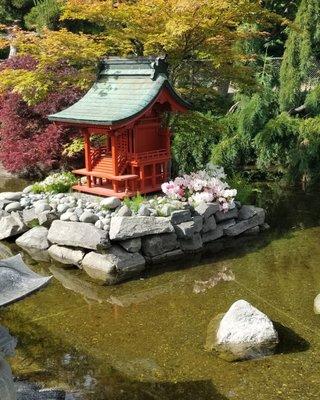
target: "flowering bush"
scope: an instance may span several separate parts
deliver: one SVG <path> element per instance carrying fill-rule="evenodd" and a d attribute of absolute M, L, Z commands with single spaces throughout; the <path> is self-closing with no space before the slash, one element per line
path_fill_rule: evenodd
<path fill-rule="evenodd" d="M 164 194 L 169 198 L 183 201 L 187 201 L 192 205 L 196 205 L 201 203 L 214 202 L 219 202 L 221 211 L 228 211 L 229 209 L 234 207 L 234 199 L 237 193 L 236 189 L 231 189 L 225 180 L 226 178 L 223 168 L 210 164 L 208 164 L 205 170 L 203 170 L 176 178 L 172 181 L 164 183 L 161 187 Z"/>
<path fill-rule="evenodd" d="M 50 175 L 45 179 L 42 182 L 38 182 L 33 185 L 32 190 L 35 193 L 64 193 L 69 191 L 73 185 L 77 183 L 76 177 L 70 172 L 64 172 L 62 173 L 57 173 Z"/>

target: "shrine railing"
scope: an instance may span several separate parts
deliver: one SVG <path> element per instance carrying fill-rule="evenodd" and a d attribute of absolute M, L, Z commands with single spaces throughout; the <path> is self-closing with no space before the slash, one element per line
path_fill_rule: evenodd
<path fill-rule="evenodd" d="M 169 158 L 169 154 L 167 150 L 165 149 L 162 149 L 158 150 L 152 151 L 137 153 L 132 153 L 129 158 L 133 161 L 142 162 L 155 161 L 160 159 Z"/>

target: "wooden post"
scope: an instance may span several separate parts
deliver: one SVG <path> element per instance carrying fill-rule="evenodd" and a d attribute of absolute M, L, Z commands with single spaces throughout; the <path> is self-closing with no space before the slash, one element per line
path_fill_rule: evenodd
<path fill-rule="evenodd" d="M 89 130 L 84 130 L 84 141 L 85 159 L 85 166 L 87 171 L 91 171 L 92 169 L 91 159 L 91 155 L 90 134 L 88 131 Z"/>
<path fill-rule="evenodd" d="M 114 175 L 118 175 L 118 163 L 117 156 L 118 158 L 117 143 L 117 138 L 114 132 L 111 138 L 111 147 L 112 159 L 113 171 Z"/>

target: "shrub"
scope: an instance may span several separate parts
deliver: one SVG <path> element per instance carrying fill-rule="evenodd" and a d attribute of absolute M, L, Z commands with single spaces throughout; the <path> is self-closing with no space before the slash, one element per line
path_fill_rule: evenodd
<path fill-rule="evenodd" d="M 77 184 L 77 178 L 70 172 L 64 172 L 62 173 L 58 173 L 50 175 L 45 179 L 42 182 L 38 182 L 33 185 L 32 190 L 35 193 L 64 193 L 70 191 L 73 185 Z"/>
<path fill-rule="evenodd" d="M 141 205 L 146 202 L 146 198 L 144 197 L 139 193 L 134 197 L 132 198 L 128 198 L 128 197 L 123 200 L 123 203 L 129 207 L 134 213 L 137 213 Z"/>
<path fill-rule="evenodd" d="M 172 146 L 173 170 L 174 175 L 184 174 L 203 169 L 210 160 L 211 149 L 214 143 L 217 143 L 222 133 L 222 128 L 217 119 L 209 113 L 205 114 L 198 112 L 191 112 L 186 114 L 174 116 L 170 124 L 174 134 Z"/>

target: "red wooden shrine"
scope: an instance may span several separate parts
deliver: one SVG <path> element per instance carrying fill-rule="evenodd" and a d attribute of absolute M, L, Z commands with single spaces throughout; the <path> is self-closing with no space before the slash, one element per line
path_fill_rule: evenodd
<path fill-rule="evenodd" d="M 169 112 L 185 112 L 190 106 L 174 90 L 168 80 L 167 71 L 167 65 L 163 59 L 116 59 L 112 58 L 104 61 L 97 81 L 87 94 L 76 104 L 59 113 L 49 116 L 49 119 L 65 125 L 78 127 L 84 138 L 85 167 L 72 171 L 77 175 L 86 177 L 86 183 L 82 184 L 80 179 L 74 189 L 83 192 L 105 196 L 114 196 L 121 198 L 158 191 L 162 183 L 168 180 L 169 176 L 171 155 L 170 142 L 171 133 L 166 125 L 164 116 Z"/>

